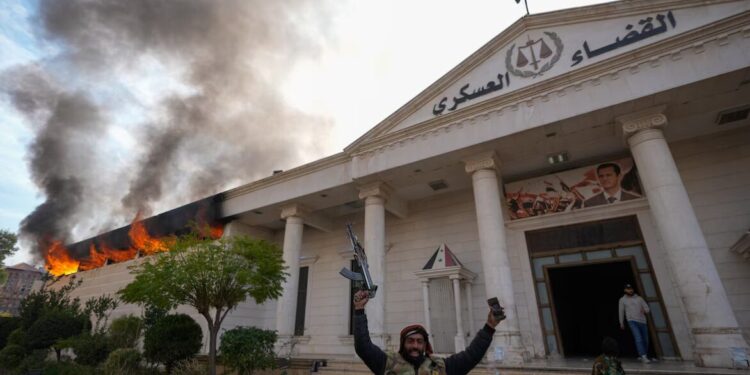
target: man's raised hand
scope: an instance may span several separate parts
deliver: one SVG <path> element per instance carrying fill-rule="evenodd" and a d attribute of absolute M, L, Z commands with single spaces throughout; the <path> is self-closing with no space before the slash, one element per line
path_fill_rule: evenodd
<path fill-rule="evenodd" d="M 369 300 L 369 293 L 366 291 L 362 290 L 355 292 L 353 299 L 354 310 L 360 310 L 365 308 L 365 306 Z"/>
<path fill-rule="evenodd" d="M 490 327 L 495 328 L 501 321 L 505 319 L 505 316 L 502 316 L 502 318 L 499 318 L 494 315 L 492 310 L 491 308 L 488 314 L 487 322 L 486 322 Z"/>

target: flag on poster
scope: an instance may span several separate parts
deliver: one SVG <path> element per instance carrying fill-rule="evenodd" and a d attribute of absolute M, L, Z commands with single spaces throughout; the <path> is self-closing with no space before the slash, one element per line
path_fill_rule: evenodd
<path fill-rule="evenodd" d="M 635 165 L 632 158 L 621 159 L 590 166 L 511 183 L 505 184 L 505 196 L 509 215 L 512 220 L 555 213 L 566 212 L 643 198 L 643 192 L 639 182 Z"/>

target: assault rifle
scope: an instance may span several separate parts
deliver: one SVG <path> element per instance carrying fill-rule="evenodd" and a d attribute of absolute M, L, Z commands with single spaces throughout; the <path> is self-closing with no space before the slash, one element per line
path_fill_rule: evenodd
<path fill-rule="evenodd" d="M 346 268 L 342 268 L 339 273 L 347 279 L 354 281 L 364 282 L 363 290 L 367 290 L 369 299 L 374 297 L 378 287 L 372 283 L 372 279 L 369 272 L 369 268 L 364 248 L 362 247 L 352 229 L 352 224 L 346 224 L 347 234 L 352 246 L 352 250 L 354 253 L 354 257 L 360 266 L 361 272 L 354 272 Z"/>

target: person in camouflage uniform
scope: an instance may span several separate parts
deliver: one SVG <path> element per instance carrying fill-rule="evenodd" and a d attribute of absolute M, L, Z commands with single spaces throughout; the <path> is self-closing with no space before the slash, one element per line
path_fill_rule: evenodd
<path fill-rule="evenodd" d="M 500 322 L 489 312 L 486 324 L 478 333 L 466 350 L 452 355 L 444 359 L 432 356 L 433 352 L 427 331 L 420 325 L 413 325 L 405 327 L 400 333 L 400 344 L 398 353 L 385 352 L 371 342 L 364 308 L 369 299 L 366 291 L 360 291 L 355 294 L 353 303 L 355 311 L 354 322 L 354 340 L 355 350 L 357 354 L 375 375 L 461 375 L 468 374 L 483 358 L 491 343 L 495 328 Z"/>
<path fill-rule="evenodd" d="M 602 350 L 603 354 L 596 358 L 592 370 L 592 375 L 625 375 L 625 371 L 623 370 L 621 362 L 618 358 L 619 354 L 619 348 L 617 343 L 612 337 L 605 337 L 602 343 Z"/>

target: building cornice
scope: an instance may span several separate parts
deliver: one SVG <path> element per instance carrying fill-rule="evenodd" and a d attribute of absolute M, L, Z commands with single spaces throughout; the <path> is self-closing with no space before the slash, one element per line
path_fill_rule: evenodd
<path fill-rule="evenodd" d="M 336 154 L 283 172 L 229 190 L 224 193 L 224 200 L 226 200 L 271 186 L 275 185 L 323 170 L 333 166 L 344 164 L 351 161 L 351 157 L 344 153 L 338 153 Z"/>
<path fill-rule="evenodd" d="M 535 103 L 548 102 L 553 95 L 563 96 L 570 92 L 580 91 L 587 85 L 600 85 L 602 80 L 609 79 L 615 80 L 626 74 L 638 74 L 641 64 L 660 65 L 665 59 L 678 60 L 688 53 L 700 54 L 704 52 L 706 44 L 714 42 L 725 47 L 729 44 L 729 37 L 740 33 L 745 38 L 750 37 L 750 12 L 743 13 L 706 25 L 589 66 L 552 78 L 450 113 L 436 117 L 409 127 L 362 143 L 347 151 L 353 156 L 361 156 L 412 142 L 421 137 L 425 138 L 476 124 L 480 120 L 485 120 L 493 116 L 498 116 L 507 111 L 517 111 L 522 106 L 533 107 Z"/>
<path fill-rule="evenodd" d="M 553 27 L 624 17 L 668 9 L 672 10 L 725 3 L 736 2 L 735 0 L 639 0 L 608 3 L 562 10 L 526 16 L 518 20 L 503 31 L 427 88 L 344 149 L 345 153 L 353 153 L 368 141 L 378 138 L 399 124 L 416 111 L 429 103 L 436 96 L 447 89 L 456 81 L 477 67 L 502 48 L 513 41 L 525 31 L 545 27 Z"/>

